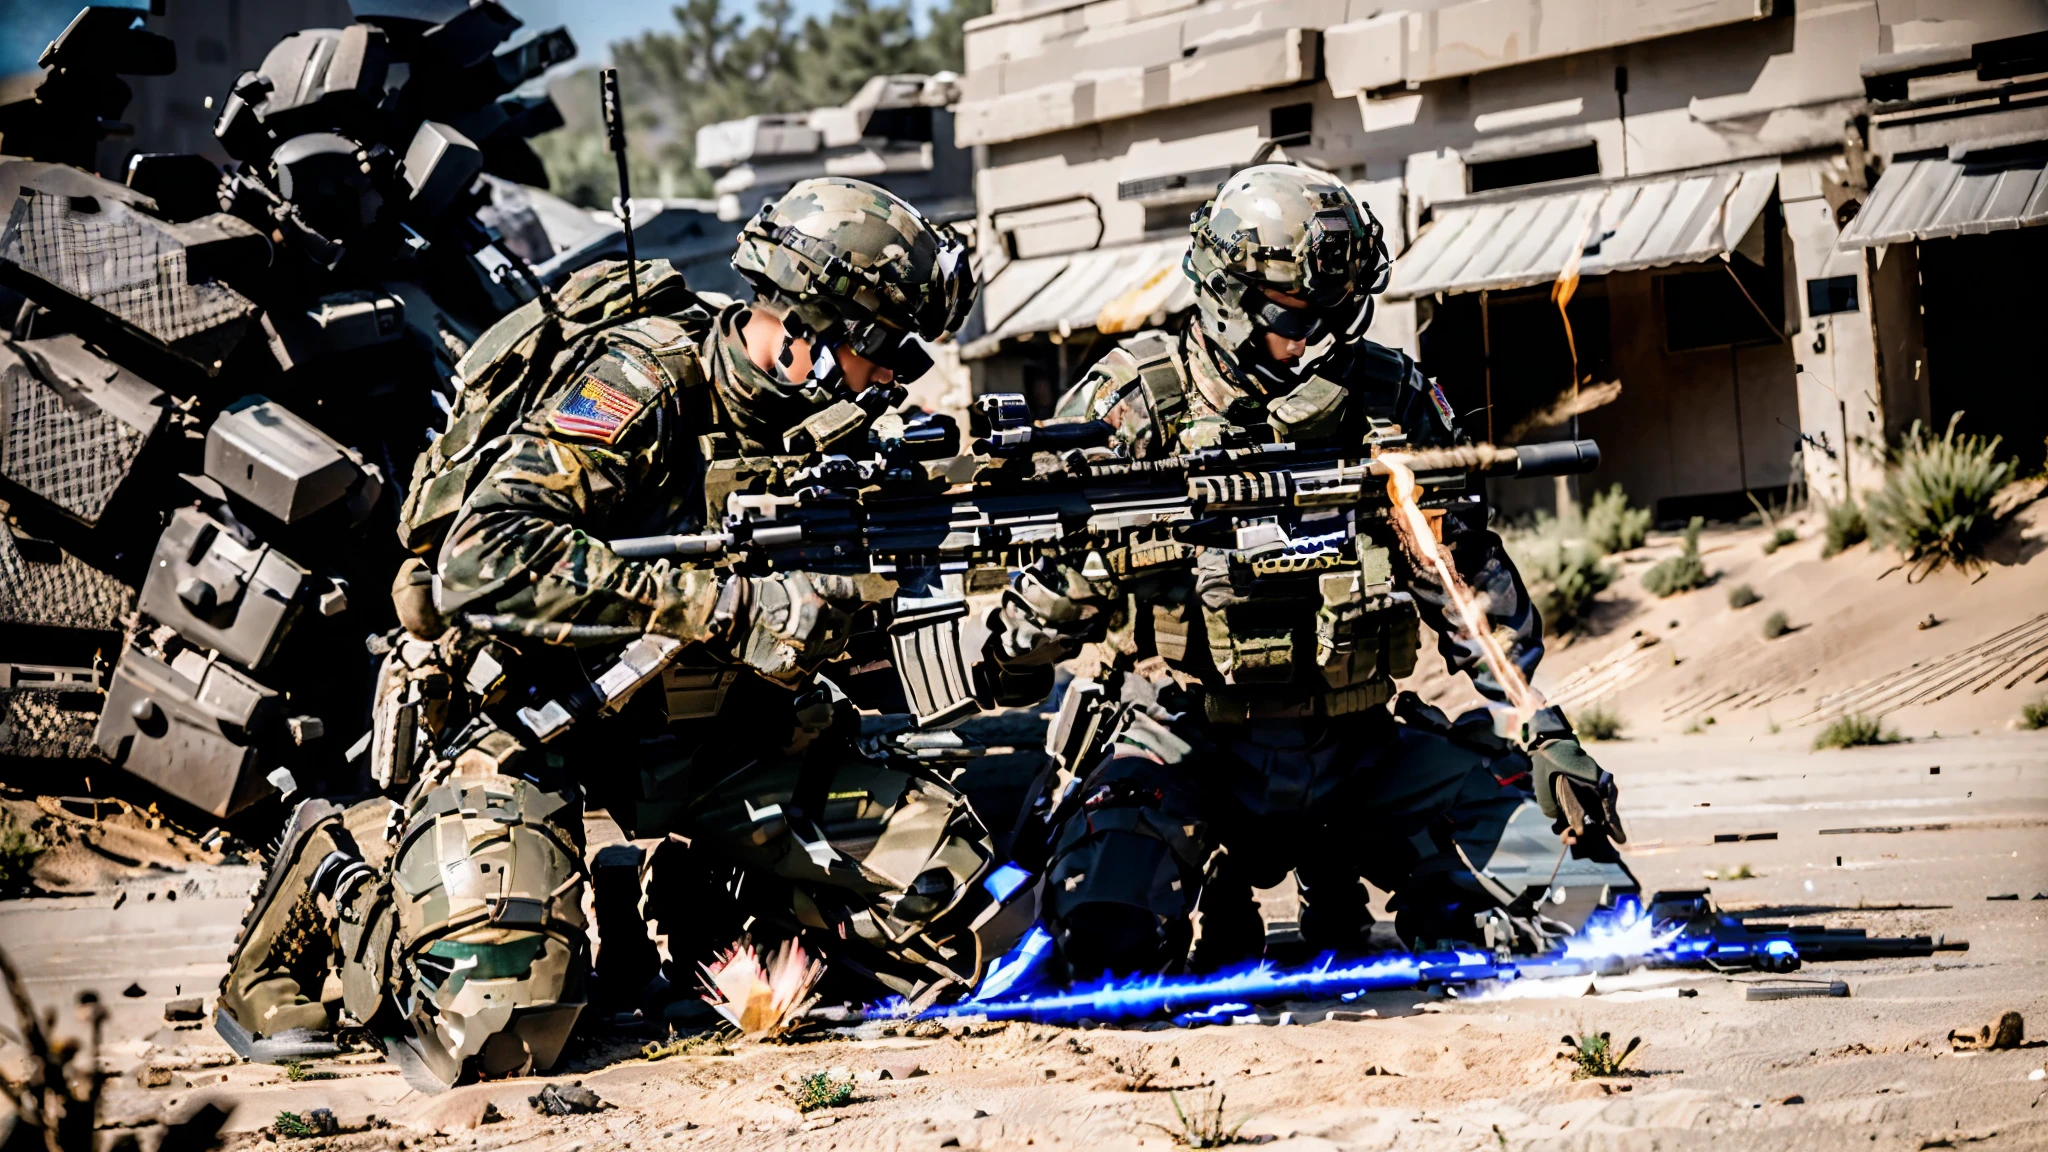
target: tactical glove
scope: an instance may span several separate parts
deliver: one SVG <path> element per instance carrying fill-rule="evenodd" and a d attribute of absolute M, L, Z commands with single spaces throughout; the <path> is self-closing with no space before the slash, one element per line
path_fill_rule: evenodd
<path fill-rule="evenodd" d="M 896 592 L 895 582 L 872 574 L 849 575 L 813 573 L 797 571 L 758 577 L 734 577 L 743 582 L 748 626 L 738 643 L 737 656 L 764 676 L 789 685 L 805 679 L 825 661 L 842 651 L 853 629 L 855 615 L 868 606 L 889 599 Z"/>
<path fill-rule="evenodd" d="M 1105 568 L 1099 577 L 1086 574 L 1093 566 L 1085 560 L 1080 568 L 1044 560 L 1017 573 L 999 606 L 991 612 L 987 621 L 990 634 L 986 654 L 994 661 L 1010 668 L 1050 665 L 1070 657 L 1092 633 L 1116 590 Z"/>
<path fill-rule="evenodd" d="M 1542 741 L 1529 751 L 1537 800 L 1544 814 L 1553 819 L 1553 831 L 1565 836 L 1568 844 L 1585 838 L 1589 827 L 1617 843 L 1626 843 L 1626 835 L 1616 808 L 1618 789 L 1612 773 L 1600 768 L 1575 737 L 1561 736 Z"/>

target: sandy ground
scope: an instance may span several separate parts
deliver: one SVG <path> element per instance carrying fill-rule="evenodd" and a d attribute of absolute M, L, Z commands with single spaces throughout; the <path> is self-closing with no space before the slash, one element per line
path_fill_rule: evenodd
<path fill-rule="evenodd" d="M 2015 1009 L 2048 1034 L 2048 732 L 2007 731 L 2005 722 L 2043 689 L 2005 644 L 1992 642 L 2048 612 L 2048 563 L 1995 565 L 1979 584 L 1949 573 L 1910 586 L 1865 548 L 1823 563 L 1811 539 L 1764 557 L 1755 530 L 1709 534 L 1704 550 L 1718 586 L 1662 602 L 1642 597 L 1638 573 L 1675 544 L 1661 540 L 1634 559 L 1592 632 L 1553 649 L 1546 684 L 1580 704 L 1598 699 L 1623 713 L 1631 738 L 1595 746 L 1623 782 L 1630 861 L 1648 890 L 1710 886 L 1721 904 L 1785 920 L 1968 939 L 1969 951 L 1808 967 L 1798 975 L 1847 981 L 1851 998 L 1747 1002 L 1743 978 L 1693 971 L 1515 985 L 1477 1000 L 1386 992 L 1343 1007 L 1365 1018 L 1328 1019 L 1329 1005 L 1294 1005 L 1291 1025 L 1085 1030 L 1022 1024 L 932 1026 L 645 1061 L 632 1039 L 578 1039 L 555 1075 L 421 1096 L 369 1054 L 319 1063 L 335 1080 L 289 1082 L 280 1069 L 238 1064 L 207 1027 L 166 1024 L 166 1000 L 215 990 L 255 868 L 125 812 L 122 832 L 80 832 L 59 857 L 70 895 L 0 902 L 0 935 L 40 1005 L 66 1006 L 79 990 L 97 990 L 111 1010 L 104 1064 L 118 1073 L 106 1119 L 130 1125 L 213 1101 L 231 1109 L 232 1147 L 267 1147 L 278 1112 L 331 1108 L 352 1134 L 280 1143 L 308 1148 L 896 1148 L 1171 1148 L 1175 1100 L 1191 1111 L 1221 1096 L 1228 1123 L 1284 1149 L 1815 1148 L 2048 1147 L 2048 1048 L 1954 1054 L 1945 1036 Z M 1958 682 L 1941 700 L 1879 709 L 1910 742 L 1844 751 L 1808 750 L 1832 700 L 1941 670 L 1932 690 Z M 1632 1078 L 1575 1082 L 1558 1040 L 1566 1032 L 1642 1038 Z M 544 1082 L 590 1086 L 608 1103 L 597 1115 L 543 1118 L 526 1101 Z M 794 1078 L 830 1069 L 856 1079 L 852 1100 L 806 1115 L 794 1108 Z M 1775 607 L 1804 628 L 1765 642 L 1750 624 Z M 1748 581 L 1766 600 L 1736 616 L 1725 590 Z M 1266 893 L 1269 917 L 1291 916 L 1291 892 Z M 1764 833 L 1777 839 L 1716 843 L 1716 835 Z M 0 1066 L 20 1059 L 12 1041 L 0 1044 Z"/>
<path fill-rule="evenodd" d="M 278 1112 L 330 1107 L 348 1125 L 386 1125 L 302 1147 L 724 1148 L 1169 1147 L 1173 1088 L 1185 1107 L 1222 1095 L 1229 1119 L 1288 1148 L 1691 1148 L 1731 1140 L 1747 1147 L 2038 1147 L 2048 1144 L 2047 1082 L 2031 1080 L 2048 1048 L 1957 1056 L 1944 1036 L 2011 1010 L 2048 1022 L 2048 902 L 2029 899 L 2048 888 L 2048 734 L 1990 733 L 1843 752 L 1809 753 L 1796 738 L 1671 737 L 1607 745 L 1602 754 L 1628 780 L 1633 862 L 1648 888 L 1699 886 L 1703 872 L 1749 867 L 1753 879 L 1712 882 L 1720 901 L 1794 920 L 1968 938 L 1969 952 L 1809 967 L 1801 975 L 1847 980 L 1851 999 L 1746 1002 L 1742 980 L 1694 972 L 1516 987 L 1501 999 L 1451 1000 L 1391 992 L 1366 999 L 1377 1018 L 1331 1021 L 1302 1004 L 1296 1025 L 1088 1031 L 1021 1024 L 910 1029 L 911 1035 L 736 1047 L 731 1054 L 642 1060 L 629 1040 L 579 1042 L 553 1081 L 581 1081 L 614 1106 L 598 1115 L 542 1119 L 525 1102 L 542 1080 L 480 1085 L 429 1099 L 409 1090 L 393 1070 L 362 1056 L 319 1064 L 340 1079 L 291 1084 L 277 1068 L 237 1065 L 206 1028 L 178 1031 L 158 1018 L 164 1000 L 215 986 L 253 867 L 195 864 L 175 874 L 136 876 L 88 896 L 13 901 L 0 910 L 0 937 L 27 969 L 33 996 L 60 1005 L 81 988 L 97 988 L 114 1008 L 107 1064 L 122 1072 L 111 1117 L 131 1121 L 212 1099 L 232 1105 L 236 1147 L 258 1146 Z M 1564 1032 L 1641 1036 L 1640 1077 L 1574 1083 L 1557 1041 Z M 851 1102 L 805 1117 L 792 1107 L 792 1077 L 838 1068 L 860 1081 Z M 1822 834 L 1825 828 L 1942 825 L 1940 830 Z M 1778 840 L 1714 844 L 1715 834 L 1776 831 Z"/>

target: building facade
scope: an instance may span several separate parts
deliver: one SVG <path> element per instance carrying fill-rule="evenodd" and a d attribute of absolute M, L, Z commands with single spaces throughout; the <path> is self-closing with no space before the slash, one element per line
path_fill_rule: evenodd
<path fill-rule="evenodd" d="M 1956 372 L 1984 360 L 1916 298 L 1926 265 L 1892 239 L 1842 236 L 1899 161 L 1935 146 L 1930 128 L 1887 126 L 1954 95 L 1957 74 L 1985 89 L 1965 106 L 2033 99 L 2026 44 L 2048 29 L 2048 6 L 2037 0 L 1863 0 L 1798 6 L 1763 0 L 1398 0 L 1394 6 L 1362 0 L 998 0 L 994 13 L 969 25 L 955 134 L 980 154 L 976 188 L 987 287 L 981 325 L 964 349 L 980 390 L 1023 391 L 1043 406 L 1123 333 L 1179 316 L 1192 303 L 1179 270 L 1188 214 L 1269 140 L 1288 158 L 1342 175 L 1383 223 L 1398 261 L 1373 336 L 1416 353 L 1445 386 L 1470 432 L 1506 442 L 1580 434 L 1601 438 L 1607 461 L 1589 485 L 1619 482 L 1663 517 L 1736 513 L 1802 482 L 1826 500 L 1876 480 L 1875 452 L 1914 419 L 1984 402 L 1942 386 L 1938 335 Z M 2024 161 L 2025 110 L 1988 130 Z M 1889 104 L 1867 86 L 1904 70 L 1907 90 Z M 1544 504 L 1556 493 L 1508 488 L 1505 504 Z M 1985 44 L 1993 62 L 1987 80 L 1972 53 Z"/>

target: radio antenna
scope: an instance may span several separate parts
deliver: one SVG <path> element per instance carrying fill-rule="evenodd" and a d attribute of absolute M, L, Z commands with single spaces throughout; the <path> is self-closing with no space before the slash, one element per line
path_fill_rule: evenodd
<path fill-rule="evenodd" d="M 602 111 L 608 146 L 616 159 L 619 194 L 619 214 L 623 228 L 633 312 L 641 311 L 634 233 L 632 200 L 630 194 L 625 118 L 621 101 L 616 68 L 604 68 L 600 74 Z"/>

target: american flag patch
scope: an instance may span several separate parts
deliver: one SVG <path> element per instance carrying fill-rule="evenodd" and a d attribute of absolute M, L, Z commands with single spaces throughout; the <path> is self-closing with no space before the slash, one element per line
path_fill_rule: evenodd
<path fill-rule="evenodd" d="M 1455 415 L 1451 405 L 1441 387 L 1433 378 L 1429 385 L 1431 401 L 1447 430 L 1455 430 Z"/>
<path fill-rule="evenodd" d="M 626 422 L 639 412 L 642 405 L 620 391 L 593 377 L 586 377 L 547 415 L 548 425 L 562 434 L 589 438 L 610 444 Z"/>

